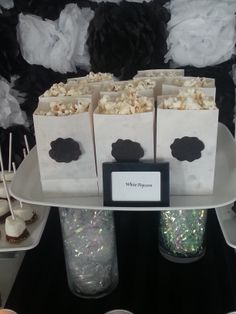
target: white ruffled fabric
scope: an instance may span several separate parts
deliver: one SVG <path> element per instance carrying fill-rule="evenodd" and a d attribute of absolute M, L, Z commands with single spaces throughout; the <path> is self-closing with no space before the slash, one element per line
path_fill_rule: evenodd
<path fill-rule="evenodd" d="M 90 65 L 89 56 L 86 44 L 88 27 L 90 22 L 94 15 L 94 12 L 88 8 L 79 9 L 76 4 L 68 4 L 61 13 L 59 19 L 55 21 L 47 20 L 49 19 L 43 20 L 39 17 L 34 15 L 25 15 L 21 13 L 19 16 L 19 22 L 17 26 L 17 36 L 23 58 L 29 63 L 32 64 L 42 65 L 47 68 L 63 73 L 76 71 L 76 66 L 79 66 L 85 69 L 89 69 Z"/>
<path fill-rule="evenodd" d="M 19 77 L 18 75 L 15 75 L 11 77 L 10 88 L 10 94 L 14 97 L 15 97 L 19 104 L 25 103 L 24 102 L 25 100 L 27 95 L 28 94 L 24 93 L 23 92 L 16 89 L 15 88 L 15 81 L 20 78 Z"/>
<path fill-rule="evenodd" d="M 19 101 L 13 95 L 10 85 L 7 81 L 0 77 L 0 127 L 4 128 L 5 129 L 13 125 L 23 125 L 27 126 L 28 124 L 26 119 L 26 115 L 21 109 L 19 105 Z"/>
<path fill-rule="evenodd" d="M 0 7 L 1 7 L 8 10 L 14 7 L 14 1 L 12 0 L 0 0 Z"/>
<path fill-rule="evenodd" d="M 88 36 L 87 32 L 90 22 L 94 16 L 94 12 L 89 8 L 85 8 L 79 9 L 76 4 L 68 4 L 65 8 L 61 13 L 58 22 L 58 26 L 59 30 L 63 33 L 66 38 L 67 42 L 71 44 L 72 58 L 71 56 L 72 63 L 72 67 L 76 66 L 80 66 L 82 68 L 89 69 L 90 65 L 88 49 L 86 43 L 87 38 Z"/>
<path fill-rule="evenodd" d="M 202 67 L 219 64 L 230 59 L 235 50 L 236 38 L 235 16 L 233 12 L 236 12 L 236 2 L 232 0 L 226 0 L 222 1 L 216 0 L 172 0 L 169 6 L 171 17 L 167 27 L 169 34 L 167 41 L 168 48 L 168 52 L 165 57 L 165 62 L 172 60 L 176 65 L 181 66 L 191 65 L 197 67 Z"/>

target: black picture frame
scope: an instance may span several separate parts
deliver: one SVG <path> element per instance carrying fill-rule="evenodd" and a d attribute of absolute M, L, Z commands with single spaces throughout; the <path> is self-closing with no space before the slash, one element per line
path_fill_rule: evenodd
<path fill-rule="evenodd" d="M 170 190 L 169 167 L 169 163 L 167 162 L 158 163 L 140 162 L 104 162 L 103 165 L 103 200 L 104 206 L 125 207 L 169 207 L 169 194 Z M 135 172 L 160 172 L 161 176 L 161 192 L 160 190 L 161 200 L 159 201 L 124 201 L 114 201 L 112 198 L 112 172 Z"/>

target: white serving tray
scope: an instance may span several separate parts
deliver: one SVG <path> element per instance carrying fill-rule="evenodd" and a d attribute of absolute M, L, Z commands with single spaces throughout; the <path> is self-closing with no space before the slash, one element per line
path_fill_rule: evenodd
<path fill-rule="evenodd" d="M 235 248 L 236 248 L 236 214 L 232 211 L 231 207 L 232 209 L 233 204 L 232 204 L 222 207 L 216 208 L 216 212 L 219 223 L 224 236 L 226 242 L 230 247 Z"/>
<path fill-rule="evenodd" d="M 41 238 L 44 228 L 46 224 L 50 209 L 50 207 L 43 206 L 39 206 L 35 205 L 37 206 L 33 206 L 33 208 L 37 214 L 38 218 L 35 222 L 29 225 L 27 225 L 27 228 L 30 234 L 28 238 L 21 242 L 17 244 L 11 244 L 5 240 L 5 226 L 4 224 L 0 224 L 1 237 L 0 238 L 0 252 L 20 251 L 27 250 L 31 249 L 37 246 Z"/>
<path fill-rule="evenodd" d="M 198 196 L 192 196 L 172 195 L 170 198 L 170 207 L 166 208 L 152 207 L 103 207 L 103 196 L 73 197 L 64 198 L 60 197 L 49 197 L 42 192 L 38 163 L 36 147 L 33 148 L 17 170 L 10 188 L 13 197 L 27 203 L 49 206 L 76 208 L 98 209 L 111 210 L 146 211 L 178 209 L 197 209 L 222 207 L 235 201 L 236 197 L 236 143 L 233 137 L 226 127 L 219 122 L 218 132 L 215 177 L 214 192 L 212 195 Z"/>

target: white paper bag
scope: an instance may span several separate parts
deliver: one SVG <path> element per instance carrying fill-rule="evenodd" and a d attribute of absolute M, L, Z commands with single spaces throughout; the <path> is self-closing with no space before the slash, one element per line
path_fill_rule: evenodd
<path fill-rule="evenodd" d="M 126 115 L 116 114 L 98 114 L 96 109 L 93 115 L 94 123 L 95 142 L 98 177 L 99 193 L 102 193 L 103 189 L 102 166 L 103 162 L 111 162 L 116 160 L 112 155 L 112 149 L 114 155 L 114 150 L 117 149 L 118 153 L 124 153 L 126 149 L 127 140 L 129 140 L 129 145 L 134 145 L 133 154 L 138 156 L 141 148 L 144 154 L 140 160 L 150 160 L 154 161 L 154 122 L 155 114 L 153 105 L 153 111 L 149 112 L 130 114 Z"/>
<path fill-rule="evenodd" d="M 170 163 L 170 190 L 171 194 L 180 195 L 204 195 L 213 194 L 214 182 L 216 147 L 218 122 L 218 109 L 206 110 L 185 110 L 161 109 L 157 107 L 157 122 L 156 151 L 157 161 L 165 161 Z M 159 104 L 161 97 L 158 97 Z"/>
<path fill-rule="evenodd" d="M 92 125 L 92 117 L 93 105 L 90 98 L 87 97 L 91 104 L 89 108 L 89 112 L 85 112 L 64 116 L 45 116 L 36 114 L 38 110 L 49 110 L 49 101 L 41 101 L 33 116 L 40 173 L 43 192 L 51 195 L 62 196 L 94 195 L 98 193 L 95 163 L 94 144 Z M 67 97 L 65 101 L 72 101 L 72 97 Z M 78 101 L 83 98 L 77 98 Z"/>

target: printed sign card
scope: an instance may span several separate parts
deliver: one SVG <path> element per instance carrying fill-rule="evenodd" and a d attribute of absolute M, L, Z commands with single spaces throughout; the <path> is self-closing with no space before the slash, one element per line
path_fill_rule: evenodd
<path fill-rule="evenodd" d="M 136 207 L 146 207 L 144 206 L 158 207 L 162 206 L 165 207 L 169 206 L 169 163 L 158 163 L 156 164 L 152 163 L 130 162 L 108 162 L 103 164 L 103 180 L 104 202 L 104 206 L 113 206 Z"/>

